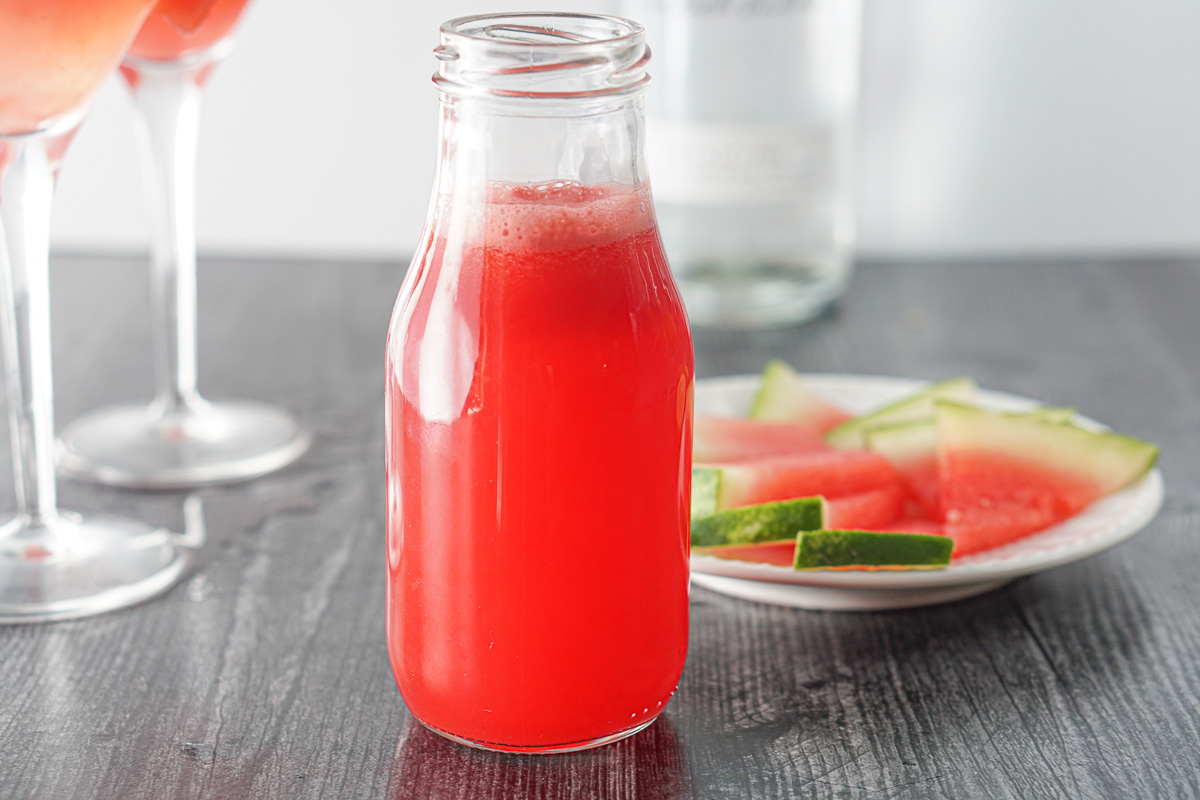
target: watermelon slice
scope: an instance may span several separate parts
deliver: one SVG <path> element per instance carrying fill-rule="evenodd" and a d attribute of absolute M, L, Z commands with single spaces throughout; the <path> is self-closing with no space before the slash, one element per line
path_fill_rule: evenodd
<path fill-rule="evenodd" d="M 695 415 L 693 431 L 693 460 L 698 463 L 743 461 L 760 457 L 829 450 L 823 439 L 822 431 L 798 425 L 742 418 Z"/>
<path fill-rule="evenodd" d="M 785 540 L 792 541 L 799 531 L 816 530 L 825 526 L 826 510 L 823 497 L 806 497 L 793 500 L 729 509 L 709 516 L 691 519 L 691 544 L 695 547 L 704 547 Z"/>
<path fill-rule="evenodd" d="M 890 524 L 902 516 L 907 496 L 903 487 L 897 484 L 880 489 L 829 500 L 817 497 L 737 508 L 700 519 L 692 519 L 692 539 L 694 551 L 725 558 L 791 566 L 794 560 L 795 534 L 801 530 L 827 528 L 856 529 L 871 529 Z M 784 519 L 784 513 L 795 515 L 793 519 Z M 720 541 L 718 545 L 698 543 Z"/>
<path fill-rule="evenodd" d="M 976 391 L 975 381 L 968 377 L 957 377 L 933 383 L 917 392 L 877 410 L 851 419 L 830 430 L 825 437 L 826 442 L 837 449 L 860 449 L 866 446 L 865 432 L 875 427 L 932 417 L 935 402 L 940 399 L 967 401 L 972 399 Z"/>
<path fill-rule="evenodd" d="M 823 530 L 799 533 L 796 544 L 794 567 L 798 570 L 832 569 L 881 570 L 942 569 L 949 564 L 955 543 L 946 537 L 911 533 L 885 533 L 865 531 Z"/>
<path fill-rule="evenodd" d="M 796 424 L 824 433 L 852 418 L 851 414 L 829 402 L 811 389 L 799 373 L 783 361 L 771 360 L 764 368 L 759 389 L 750 408 L 750 416 L 755 419 Z"/>
<path fill-rule="evenodd" d="M 1075 514 L 1100 497 L 1128 486 L 1152 468 L 1159 450 L 1153 445 L 1130 437 L 1022 415 L 1004 414 L 942 401 L 935 411 L 941 516 L 946 534 L 956 541 L 955 556 L 961 556 L 1001 546 L 1055 524 Z"/>
<path fill-rule="evenodd" d="M 915 533 L 886 533 L 851 530 L 822 530 L 802 532 L 790 540 L 697 548 L 697 552 L 728 559 L 787 566 L 800 570 L 902 570 L 943 568 L 949 564 L 954 544 L 952 540 L 944 536 Z"/>
<path fill-rule="evenodd" d="M 933 519 L 941 519 L 941 507 L 939 497 L 939 471 L 937 449 L 937 433 L 933 415 L 926 419 L 890 424 L 868 429 L 865 433 L 866 446 L 868 450 L 881 454 L 897 469 L 907 487 L 925 515 Z M 1076 416 L 1075 408 L 1044 406 L 1018 415 L 1048 422 L 1068 422 Z"/>
<path fill-rule="evenodd" d="M 694 516 L 741 506 L 818 495 L 835 498 L 898 485 L 900 480 L 894 468 L 879 454 L 866 451 L 823 451 L 765 458 L 745 462 L 693 467 L 692 503 Z"/>

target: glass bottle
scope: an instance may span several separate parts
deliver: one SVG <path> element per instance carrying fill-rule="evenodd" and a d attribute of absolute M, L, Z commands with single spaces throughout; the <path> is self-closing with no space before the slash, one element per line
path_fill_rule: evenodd
<path fill-rule="evenodd" d="M 454 20 L 442 26 L 435 81 L 441 93 L 440 157 L 427 224 L 392 315 L 386 358 L 388 645 L 393 672 L 410 712 L 428 727 L 466 745 L 521 753 L 589 748 L 630 735 L 654 721 L 676 688 L 686 655 L 693 352 L 686 316 L 662 249 L 645 171 L 642 103 L 648 55 L 640 25 L 614 17 L 566 14 L 503 14 Z"/>
<path fill-rule="evenodd" d="M 664 242 L 694 325 L 751 328 L 791 324 L 811 319 L 844 293 L 851 276 L 854 227 L 852 180 L 861 30 L 861 0 L 623 0 L 621 10 L 643 23 L 655 55 L 655 84 L 648 96 L 648 161 L 654 172 L 657 206 Z"/>

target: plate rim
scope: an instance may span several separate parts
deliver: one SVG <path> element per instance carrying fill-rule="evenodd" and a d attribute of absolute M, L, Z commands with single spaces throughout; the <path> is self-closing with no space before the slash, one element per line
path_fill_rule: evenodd
<path fill-rule="evenodd" d="M 881 572 L 819 572 L 798 571 L 777 565 L 740 561 L 690 553 L 691 571 L 701 574 L 794 586 L 891 590 L 900 589 L 921 589 L 1009 580 L 1082 560 L 1120 545 L 1144 529 L 1160 510 L 1164 497 L 1164 481 L 1157 465 L 1133 485 L 1098 501 L 1068 520 L 1019 541 L 1023 547 L 1061 534 L 1067 525 L 1084 523 L 1120 511 L 1103 529 L 1084 538 L 1049 546 L 1041 551 L 1004 554 L 1012 545 L 974 555 L 940 570 Z M 814 391 L 827 397 L 855 384 L 870 391 L 908 392 L 933 381 L 892 376 L 838 373 L 804 373 L 804 378 Z M 705 413 L 701 396 L 719 392 L 746 393 L 750 396 L 762 377 L 757 374 L 737 374 L 696 380 L 695 413 Z M 1039 400 L 980 387 L 978 396 L 983 406 L 1017 410 L 1043 404 Z M 1106 425 L 1081 415 L 1083 424 L 1105 430 Z"/>

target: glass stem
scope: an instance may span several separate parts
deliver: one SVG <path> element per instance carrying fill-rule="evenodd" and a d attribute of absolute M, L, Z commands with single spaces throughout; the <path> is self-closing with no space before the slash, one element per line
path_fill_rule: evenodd
<path fill-rule="evenodd" d="M 150 209 L 153 216 L 153 261 L 151 273 L 151 318 L 156 380 L 156 406 L 164 416 L 191 410 L 204 402 L 197 391 L 197 297 L 195 211 L 196 153 L 203 82 L 212 63 L 146 62 L 127 60 L 121 69 L 134 97 Z"/>
<path fill-rule="evenodd" d="M 74 130 L 0 139 L 0 321 L 3 331 L 4 365 L 9 404 L 10 434 L 18 512 L 27 519 L 30 527 L 40 527 L 57 516 L 56 499 L 49 274 L 48 258 L 51 205 L 59 159 Z"/>

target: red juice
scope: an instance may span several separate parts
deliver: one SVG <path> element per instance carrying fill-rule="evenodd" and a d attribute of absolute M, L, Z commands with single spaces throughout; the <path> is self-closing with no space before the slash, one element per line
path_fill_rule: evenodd
<path fill-rule="evenodd" d="M 450 735 L 498 749 L 530 750 L 568 748 L 647 724 L 660 712 L 676 688 L 687 651 L 688 536 L 693 365 L 690 331 L 659 240 L 648 190 L 562 183 L 494 186 L 471 226 L 445 208 L 402 289 L 389 334 L 387 388 L 388 589 L 387 638 L 392 668 L 408 708 L 421 722 Z"/>

